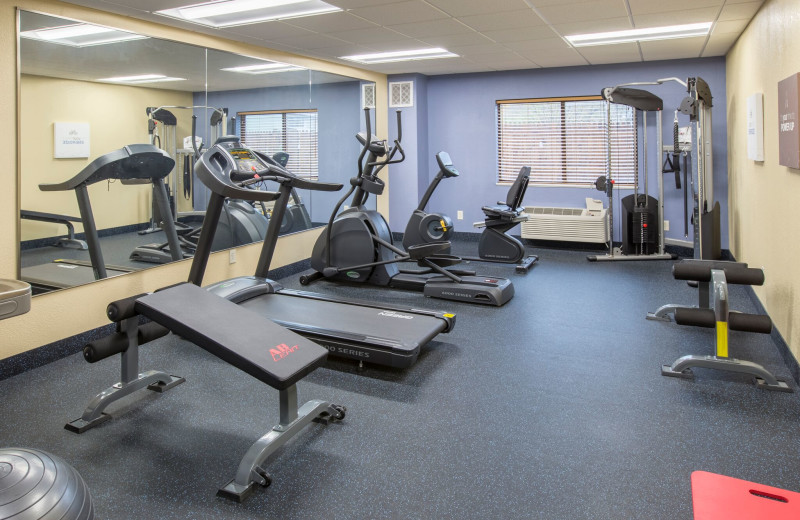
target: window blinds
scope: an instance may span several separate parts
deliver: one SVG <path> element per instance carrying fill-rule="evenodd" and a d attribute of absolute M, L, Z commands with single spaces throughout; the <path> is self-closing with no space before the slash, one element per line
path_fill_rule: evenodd
<path fill-rule="evenodd" d="M 241 112 L 237 114 L 240 122 L 240 136 L 244 144 L 256 150 L 271 155 L 282 150 L 290 155 L 286 168 L 299 177 L 311 180 L 318 180 L 318 127 L 316 110 Z"/>
<path fill-rule="evenodd" d="M 608 167 L 607 115 L 605 101 L 595 96 L 579 98 L 498 101 L 498 182 L 512 184 L 522 166 L 529 166 L 531 170 L 530 182 L 537 184 L 587 185 L 594 182 L 597 177 L 605 174 Z M 623 105 L 611 104 L 611 174 L 617 185 L 632 185 L 636 176 L 638 163 L 636 114 L 634 108 Z"/>

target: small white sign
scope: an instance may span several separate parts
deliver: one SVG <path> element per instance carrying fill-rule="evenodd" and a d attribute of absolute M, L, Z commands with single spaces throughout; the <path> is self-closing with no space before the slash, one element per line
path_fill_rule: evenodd
<path fill-rule="evenodd" d="M 763 94 L 759 93 L 755 93 L 747 98 L 747 154 L 749 159 L 757 161 L 764 161 L 763 132 Z"/>
<path fill-rule="evenodd" d="M 88 158 L 90 155 L 90 127 L 89 123 L 66 122 L 54 122 L 54 158 Z"/>

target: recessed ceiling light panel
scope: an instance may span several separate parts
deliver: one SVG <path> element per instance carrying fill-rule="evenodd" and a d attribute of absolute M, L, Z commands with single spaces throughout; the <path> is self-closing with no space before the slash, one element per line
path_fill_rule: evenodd
<path fill-rule="evenodd" d="M 347 56 L 339 57 L 343 59 L 364 64 L 372 64 L 431 59 L 458 57 L 458 55 L 450 52 L 442 48 L 431 48 L 427 49 L 423 49 L 377 53 Z"/>
<path fill-rule="evenodd" d="M 97 81 L 104 82 L 134 84 L 177 81 L 185 81 L 185 78 L 170 77 L 158 74 L 142 74 L 138 75 L 114 77 L 98 79 Z"/>
<path fill-rule="evenodd" d="M 37 29 L 20 32 L 20 37 L 35 40 L 75 47 L 84 47 L 148 38 L 143 35 L 102 26 L 85 23 L 79 23 L 63 26 Z"/>
<path fill-rule="evenodd" d="M 565 37 L 574 47 L 586 46 L 607 45 L 640 41 L 662 40 L 703 36 L 707 35 L 713 22 L 656 27 L 597 33 L 570 35 Z"/>
<path fill-rule="evenodd" d="M 154 11 L 158 14 L 213 27 L 225 27 L 298 17 L 308 16 L 340 11 L 340 8 L 329 4 L 321 0 L 219 0 L 217 1 L 200 3 L 178 8 Z"/>
<path fill-rule="evenodd" d="M 292 71 L 303 70 L 308 70 L 302 67 L 278 62 L 266 62 L 259 64 L 255 64 L 219 69 L 223 71 L 234 72 L 254 75 Z"/>

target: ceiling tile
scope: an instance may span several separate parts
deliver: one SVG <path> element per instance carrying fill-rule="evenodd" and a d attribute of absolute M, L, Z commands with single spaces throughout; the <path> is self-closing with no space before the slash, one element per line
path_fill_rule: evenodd
<path fill-rule="evenodd" d="M 694 23 L 713 22 L 716 18 L 718 12 L 718 8 L 712 7 L 711 8 L 689 9 L 680 12 L 679 24 L 690 23 Z M 634 23 L 637 28 L 658 27 L 677 24 L 677 21 L 668 21 L 664 13 L 648 13 L 633 16 Z M 674 17 L 674 12 L 669 15 Z"/>
<path fill-rule="evenodd" d="M 729 21 L 719 21 L 714 25 L 712 33 L 712 38 L 715 36 L 725 34 L 735 34 L 737 38 L 749 24 L 749 20 L 731 20 Z"/>
<path fill-rule="evenodd" d="M 542 67 L 555 67 L 572 66 L 587 65 L 586 59 L 581 56 L 573 49 L 555 50 L 531 51 L 521 52 L 520 54 Z"/>
<path fill-rule="evenodd" d="M 690 38 L 656 41 L 640 42 L 643 56 L 646 60 L 677 59 L 699 57 L 704 44 L 707 37 Z"/>
<path fill-rule="evenodd" d="M 238 35 L 266 40 L 279 40 L 285 38 L 289 38 L 305 36 L 312 36 L 316 33 L 301 28 L 295 27 L 280 21 L 268 22 L 238 26 L 228 28 L 223 31 L 226 35 Z"/>
<path fill-rule="evenodd" d="M 314 16 L 310 16 L 286 20 L 285 23 L 298 27 L 320 33 L 327 33 L 341 31 L 346 31 L 373 27 L 377 26 L 372 23 L 347 12 L 335 12 Z"/>
<path fill-rule="evenodd" d="M 537 26 L 541 26 L 546 24 L 530 9 L 495 13 L 484 15 L 476 15 L 460 17 L 457 19 L 472 28 L 479 31 L 487 31 L 511 29 L 515 28 Z"/>
<path fill-rule="evenodd" d="M 359 44 L 370 44 L 385 41 L 397 41 L 407 39 L 406 36 L 395 32 L 389 29 L 381 27 L 373 27 L 375 28 L 360 29 L 351 31 L 335 32 L 328 33 L 327 35 L 333 37 L 349 42 Z"/>
<path fill-rule="evenodd" d="M 477 56 L 473 58 L 468 58 L 468 60 L 474 63 L 487 66 L 494 69 L 495 68 L 502 67 L 506 69 L 514 68 L 515 69 L 521 69 L 533 67 L 534 65 L 530 60 L 520 55 L 512 53 L 495 53 Z"/>
<path fill-rule="evenodd" d="M 551 24 L 556 24 L 595 20 L 610 19 L 623 17 L 627 17 L 627 12 L 624 2 L 619 0 L 596 0 L 591 2 L 586 2 L 578 4 L 557 4 L 538 8 L 541 15 Z"/>
<path fill-rule="evenodd" d="M 343 9 L 351 9 L 391 3 L 397 2 L 397 0 L 325 0 L 326 2 Z"/>
<path fill-rule="evenodd" d="M 273 39 L 269 41 L 276 41 L 286 45 L 294 46 L 298 48 L 313 50 L 316 49 L 324 49 L 328 47 L 342 45 L 343 41 L 331 37 L 314 33 L 310 33 L 303 35 L 295 35 L 287 37 Z"/>
<path fill-rule="evenodd" d="M 441 47 L 451 49 L 449 48 L 473 45 L 480 45 L 494 43 L 492 40 L 476 32 L 470 32 L 456 35 L 442 36 L 435 36 L 428 38 L 419 39 L 433 47 Z"/>
<path fill-rule="evenodd" d="M 727 53 L 735 43 L 738 38 L 739 34 L 722 34 L 718 35 L 712 35 L 703 52 L 703 57 L 720 56 L 726 55 Z"/>
<path fill-rule="evenodd" d="M 645 14 L 663 13 L 696 9 L 701 8 L 714 8 L 718 11 L 723 4 L 725 0 L 670 0 L 668 3 L 660 0 L 628 0 L 633 16 Z M 664 22 L 660 25 L 674 25 L 684 23 L 680 20 L 671 15 L 670 17 L 664 17 Z"/>
<path fill-rule="evenodd" d="M 635 43 L 621 44 L 602 46 L 583 47 L 575 50 L 589 61 L 593 65 L 599 64 L 632 62 L 637 62 L 642 61 L 642 57 L 639 51 L 639 46 Z"/>
<path fill-rule="evenodd" d="M 508 49 L 500 44 L 492 43 L 481 45 L 473 45 L 453 47 L 449 49 L 452 52 L 464 57 L 470 58 L 470 57 L 479 55 L 499 53 L 508 52 L 512 52 Z"/>
<path fill-rule="evenodd" d="M 723 8 L 719 18 L 720 21 L 724 21 L 742 19 L 750 20 L 754 16 L 761 6 L 763 2 L 744 2 L 746 3 L 732 4 L 726 4 Z"/>
<path fill-rule="evenodd" d="M 454 19 L 440 19 L 434 21 L 392 25 L 387 26 L 388 28 L 412 38 L 421 38 L 434 35 L 443 36 L 473 32 L 472 29 Z"/>
<path fill-rule="evenodd" d="M 482 0 L 427 0 L 428 3 L 440 9 L 451 16 L 456 17 L 495 13 L 505 11 L 522 10 L 528 7 L 524 0 L 494 0 L 490 1 Z"/>
<path fill-rule="evenodd" d="M 517 52 L 528 51 L 560 50 L 561 51 L 571 49 L 573 48 L 561 38 L 549 38 L 545 39 L 528 40 L 517 42 L 511 42 L 503 44 L 508 48 Z"/>
<path fill-rule="evenodd" d="M 603 32 L 611 31 L 624 30 L 633 28 L 627 16 L 626 17 L 578 22 L 559 24 L 554 24 L 554 29 L 564 36 L 577 34 Z"/>
<path fill-rule="evenodd" d="M 482 34 L 495 41 L 501 43 L 540 39 L 548 39 L 558 36 L 556 32 L 548 26 L 539 26 L 535 27 L 531 27 L 493 31 L 483 31 Z"/>
<path fill-rule="evenodd" d="M 439 10 L 421 0 L 413 0 L 382 5 L 353 9 L 352 13 L 365 19 L 381 25 L 394 25 L 407 23 L 422 22 L 438 19 L 447 18 L 448 16 Z"/>

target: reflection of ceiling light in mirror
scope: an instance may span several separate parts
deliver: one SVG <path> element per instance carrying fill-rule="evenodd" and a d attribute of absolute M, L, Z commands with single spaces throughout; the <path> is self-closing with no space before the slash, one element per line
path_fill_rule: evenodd
<path fill-rule="evenodd" d="M 20 32 L 20 37 L 24 38 L 77 47 L 86 47 L 147 38 L 146 36 L 126 31 L 85 23 L 31 30 Z"/>
<path fill-rule="evenodd" d="M 144 83 L 179 81 L 185 81 L 185 78 L 169 77 L 163 75 L 153 74 L 141 74 L 143 75 L 126 76 L 106 78 L 99 79 L 96 81 L 119 83 L 137 84 Z"/>
<path fill-rule="evenodd" d="M 154 13 L 214 27 L 226 27 L 268 21 L 322 14 L 332 12 L 341 11 L 341 8 L 328 4 L 320 0 L 221 0 L 217 1 L 201 3 L 178 8 L 155 11 Z"/>
<path fill-rule="evenodd" d="M 366 64 L 386 63 L 404 61 L 432 59 L 458 57 L 458 55 L 441 48 L 424 49 L 376 53 L 359 55 L 344 56 L 339 58 Z"/>
<path fill-rule="evenodd" d="M 707 35 L 711 27 L 712 22 L 657 27 L 598 33 L 571 35 L 566 37 L 574 47 L 604 45 L 642 41 L 665 40 L 669 39 L 684 38 Z"/>
<path fill-rule="evenodd" d="M 302 67 L 276 62 L 270 62 L 272 63 L 256 64 L 219 69 L 223 71 L 235 72 L 249 74 L 262 74 L 282 72 L 301 70 L 308 70 Z"/>

